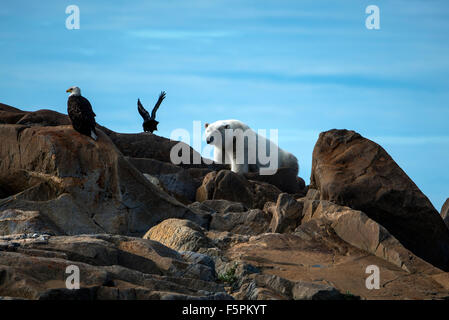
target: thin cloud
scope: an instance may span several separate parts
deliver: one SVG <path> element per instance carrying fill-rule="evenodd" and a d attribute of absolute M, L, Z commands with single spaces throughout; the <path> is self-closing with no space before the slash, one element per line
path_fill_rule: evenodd
<path fill-rule="evenodd" d="M 128 32 L 129 35 L 135 37 L 139 38 L 152 39 L 181 39 L 204 38 L 218 38 L 229 37 L 235 35 L 235 33 L 228 31 L 222 31 L 218 30 L 214 31 L 203 31 L 195 30 L 197 31 L 173 30 L 162 30 L 148 29 L 146 30 L 140 30 L 132 31 Z"/>

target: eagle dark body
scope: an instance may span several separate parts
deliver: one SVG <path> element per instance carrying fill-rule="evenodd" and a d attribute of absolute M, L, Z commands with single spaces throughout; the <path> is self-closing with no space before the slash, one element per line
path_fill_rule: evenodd
<path fill-rule="evenodd" d="M 68 99 L 68 114 L 71 121 L 74 129 L 82 134 L 90 137 L 92 132 L 96 133 L 95 127 L 96 125 L 95 118 L 96 114 L 93 112 L 92 107 L 89 101 L 85 98 L 81 96 L 71 95 Z"/>

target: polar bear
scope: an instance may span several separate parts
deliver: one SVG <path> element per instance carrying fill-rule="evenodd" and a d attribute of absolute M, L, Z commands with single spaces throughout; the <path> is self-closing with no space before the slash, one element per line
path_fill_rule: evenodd
<path fill-rule="evenodd" d="M 254 131 L 246 124 L 238 120 L 230 119 L 232 120 L 220 120 L 210 124 L 205 123 L 205 134 L 206 142 L 214 147 L 214 161 L 218 163 L 223 163 L 230 164 L 232 172 L 241 173 L 256 172 L 262 175 L 271 175 L 276 173 L 278 168 L 284 167 L 293 168 L 297 176 L 299 169 L 298 160 L 294 155 L 278 147 L 275 143 Z"/>

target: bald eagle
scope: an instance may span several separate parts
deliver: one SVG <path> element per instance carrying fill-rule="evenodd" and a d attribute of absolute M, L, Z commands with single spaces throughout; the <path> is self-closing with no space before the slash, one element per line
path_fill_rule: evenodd
<path fill-rule="evenodd" d="M 151 116 L 150 115 L 147 110 L 143 107 L 139 98 L 137 103 L 138 105 L 138 111 L 144 120 L 143 124 L 143 128 L 145 132 L 150 132 L 152 133 L 157 130 L 157 125 L 159 122 L 155 120 L 157 110 L 165 97 L 166 94 L 163 90 L 160 94 L 158 99 L 152 111 Z"/>
<path fill-rule="evenodd" d="M 96 125 L 95 118 L 96 114 L 93 112 L 92 107 L 89 101 L 81 95 L 81 91 L 79 87 L 73 86 L 65 91 L 70 93 L 67 104 L 68 108 L 68 115 L 71 120 L 73 128 L 80 133 L 87 136 L 90 136 L 92 139 L 97 140 L 97 136 L 95 127 Z"/>

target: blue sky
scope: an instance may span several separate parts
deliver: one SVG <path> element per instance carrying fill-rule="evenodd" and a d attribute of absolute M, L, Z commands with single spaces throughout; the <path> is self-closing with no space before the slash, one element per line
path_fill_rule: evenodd
<path fill-rule="evenodd" d="M 334 128 L 352 129 L 382 145 L 430 199 L 438 210 L 449 195 L 449 76 L 449 1 L 355 0 L 281 0 L 121 1 L 17 1 L 2 2 L 0 10 L 0 102 L 28 110 L 47 108 L 66 113 L 67 88 L 76 84 L 91 102 L 97 115 L 97 122 L 119 132 L 141 132 L 141 120 L 136 110 L 136 98 L 140 97 L 144 105 L 152 107 L 162 89 L 168 94 L 158 113 L 159 127 L 157 134 L 168 137 L 175 128 L 192 129 L 192 121 L 212 122 L 221 119 L 235 118 L 245 122 L 255 129 L 279 128 L 279 145 L 297 155 L 300 163 L 300 176 L 309 181 L 313 147 L 320 132 Z M 380 8 L 380 30 L 368 30 L 365 26 L 365 8 L 372 3 Z M 65 28 L 66 7 L 73 4 L 80 8 L 80 30 L 69 30 Z"/>

